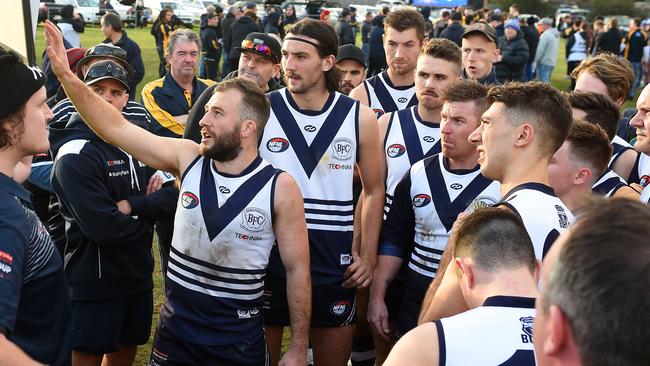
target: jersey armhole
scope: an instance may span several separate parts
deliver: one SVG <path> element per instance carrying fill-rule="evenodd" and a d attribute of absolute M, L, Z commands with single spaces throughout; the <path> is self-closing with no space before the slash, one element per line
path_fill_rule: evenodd
<path fill-rule="evenodd" d="M 444 330 L 440 320 L 435 320 L 434 323 L 436 327 L 437 330 L 439 354 L 439 365 L 442 366 L 446 365 L 446 350 L 444 334 Z"/>
<path fill-rule="evenodd" d="M 511 210 L 523 223 L 523 220 L 520 214 L 514 206 L 507 202 L 501 202 L 496 204 L 495 203 L 494 207 L 504 206 Z"/>
<path fill-rule="evenodd" d="M 631 147 L 625 147 L 621 152 L 614 157 L 609 165 L 610 167 L 613 166 L 620 157 L 629 150 L 633 150 L 633 148 Z"/>
<path fill-rule="evenodd" d="M 366 92 L 368 103 L 368 107 L 372 109 L 372 104 L 371 97 L 368 86 L 369 85 L 369 81 L 368 80 L 364 80 L 364 85 L 363 83 Z"/>
<path fill-rule="evenodd" d="M 202 156 L 203 155 L 197 155 L 199 156 L 195 157 L 193 161 L 187 166 L 185 170 L 182 174 L 180 178 L 180 184 L 182 184 L 186 175 Z"/>
<path fill-rule="evenodd" d="M 355 117 L 355 126 L 356 150 L 356 162 L 358 163 L 360 159 L 360 151 L 359 147 L 360 143 L 360 104 L 361 106 L 360 101 L 355 101 L 356 108 Z"/>
<path fill-rule="evenodd" d="M 278 178 L 280 174 L 284 173 L 284 171 L 278 169 L 275 175 L 273 176 L 271 186 L 270 207 L 270 211 L 272 222 L 275 222 L 275 197 L 276 183 Z"/>
<path fill-rule="evenodd" d="M 386 130 L 383 143 L 383 148 L 384 150 L 387 148 L 386 146 L 389 136 L 390 130 L 391 132 L 392 125 L 394 118 L 397 113 L 397 111 L 393 111 L 395 112 L 388 112 L 391 113 L 391 114 Z"/>

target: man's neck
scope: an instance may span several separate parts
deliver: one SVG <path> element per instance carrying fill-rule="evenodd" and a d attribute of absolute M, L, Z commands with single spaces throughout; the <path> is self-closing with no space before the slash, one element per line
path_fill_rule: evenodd
<path fill-rule="evenodd" d="M 478 153 L 476 152 L 470 155 L 463 157 L 451 159 L 446 157 L 449 169 L 454 170 L 468 170 L 473 169 L 477 166 L 478 162 Z"/>
<path fill-rule="evenodd" d="M 110 38 L 112 44 L 117 44 L 115 43 L 119 42 L 123 35 L 123 33 L 121 32 L 113 32 L 109 38 Z"/>
<path fill-rule="evenodd" d="M 0 152 L 0 173 L 13 178 L 14 169 L 23 156 L 20 155 L 24 155 L 16 151 L 10 147 L 9 148 Z"/>
<path fill-rule="evenodd" d="M 514 158 L 508 162 L 506 169 L 500 181 L 501 187 L 500 189 L 502 197 L 516 186 L 526 183 L 538 183 L 548 185 L 548 159 L 540 159 L 536 156 L 536 152 L 531 150 L 529 154 L 521 154 L 518 158 Z"/>
<path fill-rule="evenodd" d="M 310 90 L 304 93 L 294 94 L 292 92 L 291 96 L 299 108 L 303 110 L 313 110 L 317 111 L 322 109 L 327 101 L 329 97 L 330 93 L 325 87 L 315 87 Z"/>
<path fill-rule="evenodd" d="M 253 148 L 248 149 L 242 148 L 238 155 L 235 159 L 225 162 L 221 162 L 213 160 L 214 165 L 219 172 L 231 175 L 238 175 L 242 173 L 258 156 L 258 150 Z"/>
<path fill-rule="evenodd" d="M 421 104 L 418 104 L 417 110 L 418 114 L 422 120 L 426 122 L 439 123 L 441 119 L 440 113 L 442 108 L 440 107 L 441 108 L 430 109 L 425 107 Z"/>
<path fill-rule="evenodd" d="M 529 269 L 522 266 L 522 267 L 512 270 L 502 270 L 492 274 L 482 271 L 481 273 L 484 278 L 481 283 L 477 283 L 471 294 L 467 305 L 472 309 L 481 306 L 487 298 L 495 296 L 502 296 L 523 297 L 536 298 L 538 294 L 536 281 Z"/>
<path fill-rule="evenodd" d="M 578 187 L 574 187 L 571 191 L 559 196 L 560 200 L 566 205 L 569 211 L 573 212 L 580 207 L 593 195 L 592 190 L 592 185 L 588 184 L 584 184 Z"/>
<path fill-rule="evenodd" d="M 182 77 L 178 75 L 175 75 L 173 71 L 170 72 L 170 73 L 173 79 L 184 89 L 191 92 L 193 90 L 193 86 L 194 74 L 190 77 Z"/>
<path fill-rule="evenodd" d="M 405 86 L 409 86 L 414 84 L 414 71 L 408 72 L 402 75 L 398 75 L 389 67 L 387 70 L 387 74 L 393 86 L 400 87 Z"/>

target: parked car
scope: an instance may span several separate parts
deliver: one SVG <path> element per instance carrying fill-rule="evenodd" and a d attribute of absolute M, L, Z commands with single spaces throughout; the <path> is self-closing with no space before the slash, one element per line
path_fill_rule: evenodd
<path fill-rule="evenodd" d="M 77 12 L 85 22 L 92 23 L 97 17 L 98 7 L 92 8 L 84 6 L 80 6 L 77 0 L 40 0 L 39 9 L 39 15 L 38 22 L 48 19 L 54 22 L 58 22 L 60 19 L 60 9 L 65 5 L 73 5 L 77 10 Z"/>
<path fill-rule="evenodd" d="M 144 0 L 144 6 L 150 9 L 153 19 L 157 18 L 158 15 L 163 8 L 168 8 L 172 9 L 174 13 L 183 23 L 185 26 L 192 27 L 195 21 L 198 23 L 200 19 L 195 19 L 192 13 L 186 10 L 180 2 L 172 0 Z"/>
<path fill-rule="evenodd" d="M 624 15 L 609 15 L 611 16 L 606 16 L 605 15 L 604 20 L 606 24 L 612 18 L 616 18 L 618 23 L 618 29 L 626 34 L 629 30 L 629 25 L 632 19 L 628 16 Z"/>

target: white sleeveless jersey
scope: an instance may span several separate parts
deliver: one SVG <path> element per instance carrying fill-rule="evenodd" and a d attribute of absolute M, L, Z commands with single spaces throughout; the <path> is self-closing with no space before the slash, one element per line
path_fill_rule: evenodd
<path fill-rule="evenodd" d="M 646 204 L 650 204 L 650 188 L 644 188 L 644 189 L 641 194 L 640 198 L 641 202 L 645 203 Z"/>
<path fill-rule="evenodd" d="M 162 321 L 176 335 L 185 340 L 199 344 L 228 344 L 240 339 L 248 339 L 254 334 L 262 332 L 261 310 L 265 270 L 267 266 L 271 249 L 275 241 L 273 226 L 273 202 L 275 182 L 279 171 L 259 157 L 238 177 L 217 173 L 212 160 L 199 157 L 187 168 L 182 180 L 167 273 L 167 298 L 161 314 Z"/>
<path fill-rule="evenodd" d="M 384 149 L 386 156 L 387 171 L 386 186 L 386 202 L 384 210 L 386 214 L 392 201 L 395 188 L 397 184 L 412 165 L 424 158 L 440 153 L 441 149 L 440 142 L 440 127 L 439 123 L 424 122 L 418 114 L 417 105 L 412 107 L 392 113 L 389 122 L 384 143 Z"/>
<path fill-rule="evenodd" d="M 509 192 L 505 196 L 499 204 L 505 205 L 520 216 L 531 239 L 535 251 L 536 259 L 541 260 L 553 243 L 561 233 L 567 230 L 570 224 L 574 222 L 574 216 L 558 197 L 556 197 L 552 188 L 548 186 L 538 183 L 525 183 L 515 187 Z"/>
<path fill-rule="evenodd" d="M 650 182 L 650 156 L 644 153 L 639 153 L 639 155 L 632 171 L 629 183 L 637 183 L 644 187 L 648 186 Z"/>
<path fill-rule="evenodd" d="M 286 88 L 270 93 L 271 113 L 265 129 L 260 148 L 260 154 L 275 166 L 286 171 L 295 179 L 301 190 L 304 200 L 307 226 L 309 231 L 311 267 L 314 283 L 322 284 L 340 281 L 340 277 L 351 263 L 351 252 L 353 225 L 353 174 L 358 152 L 358 134 L 359 102 L 337 92 L 331 94 L 322 111 L 317 112 L 300 110 L 293 100 Z M 269 268 L 275 273 L 275 264 Z"/>
<path fill-rule="evenodd" d="M 449 233 L 459 213 L 466 211 L 472 211 L 479 207 L 490 206 L 498 202 L 500 198 L 500 184 L 482 176 L 478 167 L 470 171 L 465 170 L 461 172 L 450 171 L 445 165 L 442 154 L 438 154 L 414 164 L 410 171 L 411 186 L 410 191 L 415 220 L 414 245 L 408 265 L 409 269 L 430 278 L 435 276 L 443 252 L 447 244 Z"/>
<path fill-rule="evenodd" d="M 627 186 L 626 181 L 608 167 L 595 183 L 592 187 L 593 192 L 602 196 L 606 198 L 610 198 L 622 187 Z"/>
<path fill-rule="evenodd" d="M 386 71 L 364 80 L 364 85 L 367 93 L 369 106 L 375 113 L 377 118 L 386 113 L 408 108 L 418 103 L 415 93 L 415 84 L 404 87 L 395 87 L 389 79 Z"/>
<path fill-rule="evenodd" d="M 479 307 L 454 316 L 435 321 L 438 335 L 439 355 L 439 366 L 452 365 L 494 366 L 498 365 L 509 366 L 532 366 L 536 364 L 534 352 L 533 335 L 533 326 L 535 314 L 534 298 L 503 296 L 496 296 L 486 299 L 483 305 Z"/>
<path fill-rule="evenodd" d="M 612 156 L 609 162 L 609 168 L 611 168 L 617 160 L 625 151 L 634 149 L 632 145 L 631 145 L 626 141 L 622 138 L 617 135 L 611 140 L 612 150 Z"/>

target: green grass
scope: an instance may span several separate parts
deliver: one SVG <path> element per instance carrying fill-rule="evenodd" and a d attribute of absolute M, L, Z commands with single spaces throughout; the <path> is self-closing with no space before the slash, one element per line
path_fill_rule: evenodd
<path fill-rule="evenodd" d="M 137 88 L 136 100 L 140 100 L 140 94 L 143 87 L 147 83 L 158 78 L 158 67 L 159 63 L 154 39 L 149 32 L 149 28 L 143 29 L 127 29 L 128 36 L 136 42 L 140 46 L 145 67 L 145 76 L 142 82 L 141 81 Z M 154 316 L 152 324 L 152 335 L 148 344 L 139 348 L 134 365 L 147 365 L 149 358 L 153 336 L 153 332 L 156 326 L 158 319 L 158 311 L 164 300 L 164 295 L 161 290 L 162 280 L 158 259 L 157 240 L 154 244 L 154 250 L 156 261 L 156 267 L 154 273 Z M 554 86 L 561 90 L 567 90 L 570 84 L 570 80 L 565 78 L 566 72 L 566 63 L 564 55 L 564 46 L 558 56 L 558 62 L 553 72 L 551 81 Z M 82 47 L 88 48 L 98 43 L 102 42 L 105 38 L 100 29 L 96 27 L 87 27 L 81 38 Z M 36 63 L 41 64 L 40 56 L 44 50 L 45 46 L 43 27 L 39 24 L 35 42 L 36 54 L 39 59 Z M 624 108 L 635 108 L 635 101 L 627 101 Z M 282 350 L 286 350 L 286 344 L 289 338 L 289 332 L 285 331 L 284 339 L 285 346 Z M 198 32 L 197 27 L 193 31 Z"/>

